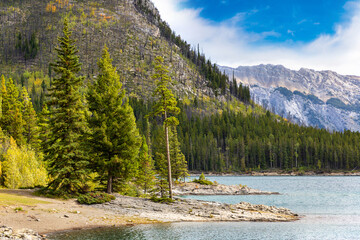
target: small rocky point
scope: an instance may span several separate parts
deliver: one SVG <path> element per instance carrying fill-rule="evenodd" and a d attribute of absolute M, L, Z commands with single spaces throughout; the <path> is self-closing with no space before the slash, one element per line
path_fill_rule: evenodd
<path fill-rule="evenodd" d="M 93 206 L 123 215 L 135 216 L 159 221 L 170 222 L 187 222 L 196 221 L 200 222 L 221 221 L 252 221 L 275 222 L 281 222 L 294 221 L 299 219 L 298 215 L 285 208 L 280 208 L 272 206 L 256 205 L 244 202 L 241 202 L 237 204 L 230 204 L 181 198 L 176 196 L 174 203 L 158 203 L 154 202 L 149 199 L 130 197 L 116 194 L 116 199 L 110 202 Z"/>
<path fill-rule="evenodd" d="M 32 230 L 28 229 L 23 229 L 15 231 L 10 227 L 4 226 L 0 226 L 0 240 L 10 239 L 13 240 L 44 240 L 47 238 L 43 235 L 41 235 Z"/>
<path fill-rule="evenodd" d="M 173 190 L 173 194 L 181 196 L 190 195 L 265 195 L 280 194 L 277 192 L 271 192 L 254 189 L 248 187 L 243 185 L 224 185 L 220 184 L 208 185 L 202 185 L 198 183 L 188 182 L 186 183 L 181 183 L 174 186 Z"/>

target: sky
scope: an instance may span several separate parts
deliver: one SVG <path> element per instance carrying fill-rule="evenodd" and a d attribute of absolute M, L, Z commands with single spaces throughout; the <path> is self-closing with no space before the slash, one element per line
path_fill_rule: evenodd
<path fill-rule="evenodd" d="M 263 64 L 280 64 L 293 70 L 297 70 L 303 67 L 318 70 L 330 70 L 347 75 L 360 75 L 360 0 L 349 1 L 345 0 L 152 0 L 160 12 L 162 19 L 169 23 L 170 27 L 185 40 L 193 46 L 200 45 L 200 49 L 214 62 L 220 65 L 233 67 Z"/>

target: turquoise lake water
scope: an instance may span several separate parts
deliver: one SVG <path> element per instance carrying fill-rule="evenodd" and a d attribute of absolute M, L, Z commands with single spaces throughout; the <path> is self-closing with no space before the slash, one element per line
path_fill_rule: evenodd
<path fill-rule="evenodd" d="M 360 239 L 360 177 L 295 176 L 264 177 L 243 176 L 229 177 L 207 177 L 213 181 L 226 185 L 240 184 L 266 191 L 279 191 L 282 195 L 229 196 L 191 196 L 191 198 L 229 203 L 237 203 L 243 201 L 258 204 L 262 204 L 288 208 L 297 213 L 304 216 L 301 220 L 295 222 L 281 223 L 239 222 L 199 223 L 181 223 L 146 225 L 127 227 L 88 230 L 82 231 L 66 232 L 50 236 L 51 239 L 100 239 L 130 239 L 167 239 L 182 240 L 209 239 L 213 240 L 238 239 L 272 239 L 276 240 L 289 239 Z"/>

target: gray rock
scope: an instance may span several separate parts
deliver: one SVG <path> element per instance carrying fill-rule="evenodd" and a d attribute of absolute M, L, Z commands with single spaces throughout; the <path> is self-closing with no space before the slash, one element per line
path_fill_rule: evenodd
<path fill-rule="evenodd" d="M 35 231 L 28 229 L 24 229 L 17 231 L 12 231 L 14 230 L 10 227 L 2 226 L 0 228 L 0 239 L 3 240 L 7 239 L 11 239 L 34 240 L 41 240 L 46 239 L 46 236 L 42 236 L 35 232 Z"/>

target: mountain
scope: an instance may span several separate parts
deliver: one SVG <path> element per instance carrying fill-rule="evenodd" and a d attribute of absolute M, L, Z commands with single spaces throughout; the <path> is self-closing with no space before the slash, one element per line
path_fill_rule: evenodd
<path fill-rule="evenodd" d="M 168 67 L 173 80 L 172 89 L 181 100 L 190 101 L 197 97 L 199 101 L 204 98 L 215 99 L 211 108 L 216 108 L 216 101 L 224 102 L 226 98 L 224 96 L 228 77 L 218 70 L 216 66 L 206 59 L 204 55 L 193 50 L 187 42 L 183 40 L 172 31 L 166 22 L 162 21 L 158 11 L 150 0 L 104 0 L 100 1 L 70 0 L 43 1 L 35 0 L 2 0 L 0 4 L 0 73 L 13 78 L 17 84 L 28 88 L 37 110 L 41 110 L 40 95 L 51 83 L 53 73 L 49 63 L 54 61 L 56 53 L 57 36 L 61 34 L 64 18 L 67 17 L 77 45 L 82 66 L 82 72 L 90 83 L 97 74 L 97 61 L 100 56 L 102 48 L 106 44 L 127 90 L 135 96 L 145 99 L 151 99 L 154 86 L 151 76 L 153 72 L 153 61 L 156 56 L 163 56 Z M 211 76 L 205 73 L 210 72 Z"/>
<path fill-rule="evenodd" d="M 360 131 L 360 77 L 356 76 L 344 76 L 331 71 L 317 71 L 303 68 L 298 71 L 291 70 L 279 65 L 259 65 L 257 66 L 241 66 L 235 69 L 228 67 L 220 67 L 221 70 L 226 72 L 231 77 L 234 75 L 237 81 L 250 86 L 252 97 L 255 102 L 272 111 L 298 124 L 323 128 L 330 130 L 341 131 L 345 130 Z"/>

